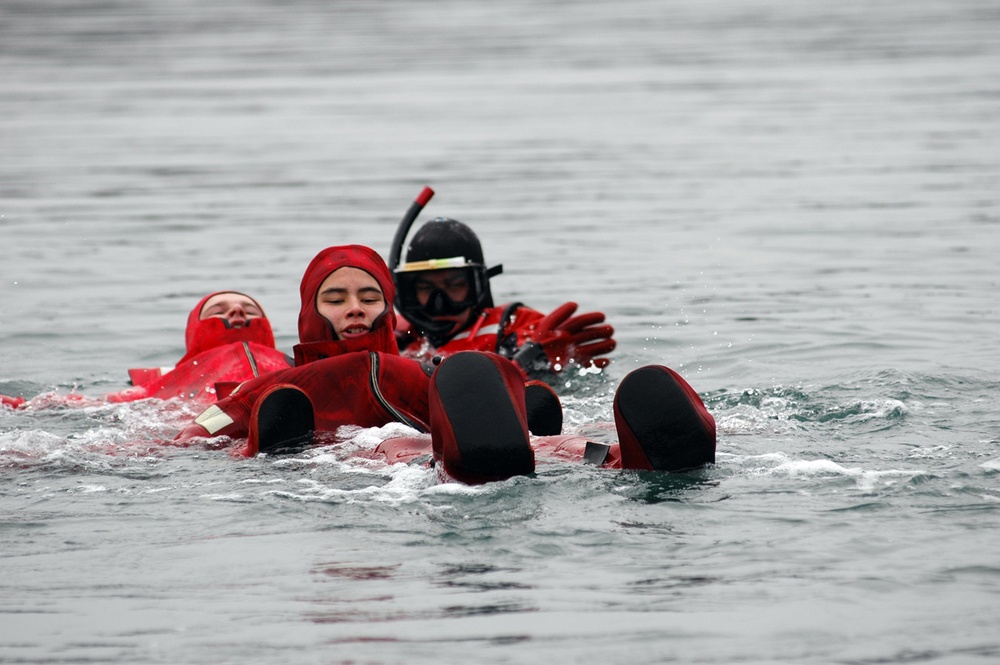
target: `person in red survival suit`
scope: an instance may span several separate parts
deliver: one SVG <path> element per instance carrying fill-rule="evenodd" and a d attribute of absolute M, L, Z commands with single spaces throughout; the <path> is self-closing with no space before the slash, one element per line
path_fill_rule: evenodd
<path fill-rule="evenodd" d="M 577 304 L 569 301 L 547 315 L 516 302 L 495 307 L 490 287 L 490 278 L 502 272 L 502 266 L 487 268 L 479 239 L 468 226 L 454 219 L 436 218 L 423 225 L 413 237 L 407 249 L 405 263 L 393 273 L 397 289 L 396 305 L 401 315 L 396 337 L 402 353 L 427 363 L 435 356 L 443 357 L 464 350 L 490 351 L 511 359 L 530 376 L 562 371 L 572 362 L 584 367 L 604 367 L 610 362 L 606 355 L 616 347 L 613 327 L 604 323 L 604 314 L 597 312 L 575 315 Z"/>
<path fill-rule="evenodd" d="M 222 436 L 249 439 L 242 455 L 251 456 L 274 448 L 293 445 L 311 437 L 311 431 L 334 431 L 342 425 L 379 426 L 398 421 L 426 432 L 428 377 L 416 362 L 400 357 L 394 335 L 395 315 L 391 302 L 395 294 L 391 276 L 383 260 L 369 247 L 350 245 L 325 248 L 309 263 L 300 285 L 301 307 L 298 322 L 300 343 L 294 347 L 294 367 L 248 381 L 204 412 L 177 436 L 177 440 Z M 292 427 L 307 421 L 298 433 L 275 440 L 270 431 L 260 431 L 261 424 L 280 430 L 287 424 Z"/>
<path fill-rule="evenodd" d="M 166 400 L 176 398 L 209 404 L 243 381 L 275 370 L 291 367 L 291 359 L 275 348 L 275 340 L 270 323 L 258 301 L 247 295 L 236 291 L 219 291 L 204 296 L 189 313 L 185 333 L 186 353 L 173 368 L 156 368 L 128 369 L 133 388 L 106 395 L 98 401 L 74 394 L 61 396 L 43 395 L 31 401 L 40 405 L 52 403 L 83 405 L 103 401 L 119 403 L 151 398 Z M 2 397 L 4 404 L 15 407 L 26 405 L 23 397 Z"/>
<path fill-rule="evenodd" d="M 536 458 L 548 460 L 583 461 L 603 468 L 675 472 L 698 469 L 715 462 L 716 440 L 716 423 L 695 390 L 677 373 L 665 366 L 651 365 L 633 370 L 619 383 L 613 405 L 616 440 L 607 442 L 584 436 L 555 434 L 530 437 L 530 446 Z M 504 437 L 515 439 L 520 422 L 534 420 L 516 377 L 489 378 L 500 357 L 490 353 L 465 351 L 446 357 L 432 377 L 432 430 L 431 436 L 398 437 L 385 440 L 376 447 L 374 454 L 390 463 L 411 463 L 433 453 L 436 460 L 440 455 L 439 448 L 447 452 L 458 449 L 464 459 L 472 458 L 480 446 L 486 454 L 501 447 L 495 440 Z M 555 431 L 561 430 L 561 411 L 557 414 Z M 437 470 L 447 480 L 446 468 Z M 544 420 L 553 420 L 550 412 Z"/>
<path fill-rule="evenodd" d="M 489 482 L 534 471 L 534 457 L 529 442 L 522 373 L 509 361 L 494 354 L 478 354 L 473 373 L 445 364 L 430 378 L 416 360 L 400 357 L 395 339 L 394 286 L 388 267 L 373 250 L 359 245 L 325 248 L 309 263 L 300 286 L 299 344 L 295 348 L 295 367 L 248 381 L 201 414 L 175 438 L 179 441 L 222 436 L 248 439 L 239 454 L 244 456 L 298 449 L 314 441 L 314 432 L 334 431 L 344 425 L 375 427 L 398 421 L 420 431 L 431 433 L 433 459 L 443 477 L 469 483 Z M 448 419 L 452 414 L 462 421 L 474 415 L 475 405 L 462 390 L 441 395 L 439 384 L 450 390 L 457 384 L 449 378 L 455 375 L 470 382 L 471 392 L 515 406 L 504 412 L 504 419 L 483 421 L 456 433 Z"/>
<path fill-rule="evenodd" d="M 105 397 L 112 402 L 131 401 L 148 397 L 167 399 L 177 397 L 202 402 L 211 402 L 226 395 L 241 382 L 273 371 L 290 367 L 292 362 L 284 353 L 276 349 L 273 331 L 261 305 L 248 295 L 233 291 L 209 293 L 189 313 L 185 334 L 186 352 L 173 369 L 164 372 L 160 369 L 130 369 L 129 374 L 134 388 Z"/>
<path fill-rule="evenodd" d="M 523 374 L 511 361 L 491 352 L 463 351 L 444 359 L 429 378 L 418 361 L 399 356 L 395 340 L 394 287 L 388 268 L 373 250 L 356 245 L 323 249 L 309 265 L 301 283 L 300 344 L 295 347 L 296 367 L 245 382 L 226 398 L 206 410 L 177 436 L 178 441 L 220 436 L 247 439 L 242 456 L 300 448 L 313 441 L 314 431 L 333 431 L 345 424 L 372 427 L 398 421 L 431 435 L 387 440 L 371 453 L 395 463 L 429 454 L 441 479 L 476 484 L 532 473 L 535 467 L 535 447 L 553 455 L 605 463 L 611 448 L 579 437 L 541 437 L 531 440 Z M 673 383 L 666 387 L 659 372 L 653 381 L 622 383 L 625 414 L 640 416 L 618 432 L 623 442 L 614 446 L 618 468 L 677 470 L 705 464 L 707 435 L 696 411 Z M 657 419 L 645 417 L 652 405 L 663 407 L 666 396 L 682 398 L 685 409 L 666 409 L 670 416 Z M 711 420 L 711 452 L 714 460 L 714 424 Z"/>
<path fill-rule="evenodd" d="M 393 273 L 397 286 L 397 306 L 405 318 L 397 328 L 397 339 L 403 352 L 426 363 L 436 356 L 448 358 L 467 350 L 492 351 L 511 359 L 529 377 L 545 371 L 562 371 L 570 361 L 582 366 L 605 367 L 609 361 L 605 356 L 615 348 L 614 331 L 601 313 L 574 315 L 578 305 L 569 301 L 546 316 L 519 303 L 494 307 L 489 279 L 502 271 L 502 266 L 486 268 L 480 241 L 471 228 L 454 219 L 437 218 L 427 223 L 415 234 L 407 250 L 406 263 Z M 715 421 L 694 389 L 675 370 L 654 364 L 633 371 L 623 379 L 616 390 L 614 409 L 617 442 L 603 443 L 579 436 L 561 436 L 562 418 L 557 395 L 534 380 L 527 383 L 527 407 L 534 437 L 531 443 L 536 455 L 584 460 L 607 468 L 676 471 L 698 468 L 714 462 L 716 442 Z M 384 441 L 376 450 L 391 462 L 409 461 L 427 452 L 426 436 Z M 392 251 L 398 256 L 400 243 L 411 220 L 404 219 Z M 480 417 L 500 401 L 496 398 L 477 407 Z M 467 379 L 466 391 L 471 391 L 478 379 Z M 462 361 L 467 367 L 477 363 L 471 356 Z"/>

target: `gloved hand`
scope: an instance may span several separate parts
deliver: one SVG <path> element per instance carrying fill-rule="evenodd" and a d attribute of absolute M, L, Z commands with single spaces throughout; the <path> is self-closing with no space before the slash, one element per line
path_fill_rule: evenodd
<path fill-rule="evenodd" d="M 604 368 L 611 360 L 603 356 L 611 352 L 616 346 L 613 327 L 603 323 L 605 319 L 604 313 L 594 312 L 572 316 L 579 306 L 574 302 L 567 302 L 540 320 L 527 331 L 525 342 L 511 359 L 526 370 L 537 369 L 550 369 L 558 371 L 564 368 L 568 362 L 574 361 L 583 366 L 593 366 Z"/>

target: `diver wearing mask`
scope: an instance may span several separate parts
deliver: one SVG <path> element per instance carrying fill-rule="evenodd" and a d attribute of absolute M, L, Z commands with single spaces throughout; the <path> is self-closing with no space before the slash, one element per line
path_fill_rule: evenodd
<path fill-rule="evenodd" d="M 454 219 L 436 218 L 424 224 L 414 236 L 407 249 L 406 262 L 394 271 L 397 293 L 396 307 L 402 319 L 397 327 L 397 339 L 402 353 L 427 363 L 435 356 L 443 357 L 465 350 L 490 351 L 511 359 L 527 374 L 562 371 L 571 362 L 584 367 L 605 367 L 610 360 L 604 356 L 614 349 L 613 328 L 604 323 L 604 314 L 595 312 L 574 316 L 576 303 L 566 303 L 547 315 L 517 302 L 495 307 L 490 287 L 490 278 L 502 273 L 502 265 L 487 267 L 479 239 L 468 226 Z"/>

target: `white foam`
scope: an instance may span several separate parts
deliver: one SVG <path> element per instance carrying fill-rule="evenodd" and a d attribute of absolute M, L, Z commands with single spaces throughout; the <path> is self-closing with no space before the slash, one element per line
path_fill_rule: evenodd
<path fill-rule="evenodd" d="M 101 485 L 82 485 L 72 490 L 72 492 L 84 494 L 97 493 L 108 492 L 108 487 Z"/>
<path fill-rule="evenodd" d="M 994 472 L 1000 472 L 1000 459 L 992 459 L 994 460 L 989 460 L 979 465 L 983 469 L 987 471 Z"/>
<path fill-rule="evenodd" d="M 861 491 L 872 491 L 878 486 L 892 486 L 900 480 L 906 480 L 925 473 L 921 470 L 890 469 L 886 470 L 871 470 L 858 467 L 847 467 L 828 459 L 817 459 L 811 460 L 793 459 L 784 453 L 778 452 L 752 456 L 740 456 L 722 453 L 717 455 L 718 461 L 736 464 L 754 475 L 777 476 L 788 478 L 811 478 L 840 477 L 853 479 Z"/>
<path fill-rule="evenodd" d="M 27 456 L 43 455 L 47 453 L 57 452 L 65 443 L 65 438 L 39 430 L 31 430 L 29 431 L 14 431 L 0 434 L 0 453 L 17 453 Z"/>
<path fill-rule="evenodd" d="M 372 450 L 385 440 L 392 438 L 417 436 L 421 433 L 416 430 L 401 423 L 393 422 L 380 427 L 365 428 L 346 426 L 339 429 L 337 433 L 337 438 L 343 440 L 344 446 L 355 447 L 365 450 Z"/>

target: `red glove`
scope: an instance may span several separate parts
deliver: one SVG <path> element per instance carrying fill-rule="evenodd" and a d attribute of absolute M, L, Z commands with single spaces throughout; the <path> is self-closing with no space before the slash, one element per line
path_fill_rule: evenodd
<path fill-rule="evenodd" d="M 534 324 L 525 335 L 526 340 L 512 359 L 525 369 L 550 369 L 558 371 L 564 368 L 568 362 L 573 361 L 583 366 L 606 367 L 611 359 L 600 357 L 611 352 L 616 346 L 613 327 L 603 323 L 605 319 L 604 313 L 594 312 L 573 316 L 578 306 L 573 302 L 567 302 Z"/>

